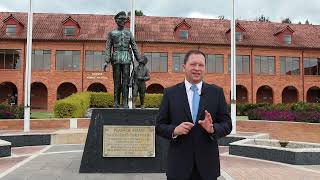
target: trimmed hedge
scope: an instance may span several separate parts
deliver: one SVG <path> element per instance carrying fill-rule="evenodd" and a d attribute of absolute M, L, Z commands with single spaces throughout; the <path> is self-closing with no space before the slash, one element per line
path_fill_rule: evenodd
<path fill-rule="evenodd" d="M 90 95 L 90 107 L 102 108 L 113 107 L 114 102 L 114 98 L 112 93 L 96 92 L 91 92 Z"/>
<path fill-rule="evenodd" d="M 82 93 L 77 93 L 70 96 L 64 99 L 56 101 L 54 108 L 54 116 L 60 118 L 71 118 L 84 117 L 88 108 L 90 107 L 90 92 L 80 92 Z"/>
<path fill-rule="evenodd" d="M 253 110 L 259 108 L 268 111 L 283 111 L 302 112 L 314 112 L 312 111 L 320 112 L 320 104 L 318 103 L 312 103 L 296 102 L 298 103 L 286 104 L 237 104 L 237 115 L 242 116 L 248 116 L 248 113 Z"/>
<path fill-rule="evenodd" d="M 0 119 L 23 119 L 24 117 L 24 107 L 22 106 L 12 106 L 5 104 L 0 104 Z"/>
<path fill-rule="evenodd" d="M 280 111 L 282 110 L 276 110 L 268 111 L 262 108 L 256 108 L 258 109 L 251 110 L 248 114 L 249 119 L 256 120 L 262 120 L 281 121 L 290 121 L 303 122 L 316 123 L 320 123 L 320 112 L 314 111 L 304 112 L 284 111 L 286 110 Z"/>
<path fill-rule="evenodd" d="M 113 107 L 114 101 L 113 95 L 112 93 L 96 92 L 83 92 L 81 93 L 77 93 L 70 96 L 64 99 L 56 101 L 54 108 L 54 116 L 60 118 L 71 118 L 69 117 L 75 118 L 84 117 L 88 108 L 90 107 L 93 108 L 104 108 Z M 162 98 L 162 94 L 146 94 L 145 99 L 145 107 L 148 108 L 158 108 L 160 105 Z M 140 104 L 139 96 L 136 103 L 138 107 Z"/>

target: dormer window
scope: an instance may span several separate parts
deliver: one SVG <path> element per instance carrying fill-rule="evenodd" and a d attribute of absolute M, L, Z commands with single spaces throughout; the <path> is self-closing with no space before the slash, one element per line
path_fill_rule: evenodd
<path fill-rule="evenodd" d="M 65 36 L 75 36 L 76 34 L 76 27 L 72 26 L 65 26 L 64 31 Z"/>
<path fill-rule="evenodd" d="M 81 27 L 80 26 L 77 21 L 72 18 L 71 17 L 70 15 L 69 17 L 65 19 L 62 23 L 63 25 L 63 29 L 64 27 L 63 32 L 65 37 L 71 37 L 73 38 L 79 36 Z"/>
<path fill-rule="evenodd" d="M 284 35 L 283 38 L 284 43 L 287 44 L 291 44 L 292 42 L 292 35 Z"/>
<path fill-rule="evenodd" d="M 6 30 L 6 34 L 10 36 L 13 36 L 17 34 L 17 26 L 15 25 L 7 25 Z"/>
<path fill-rule="evenodd" d="M 294 31 L 290 26 L 285 26 L 287 27 L 283 27 L 279 29 L 279 30 L 274 33 L 274 36 L 276 36 L 281 44 L 285 44 L 289 45 L 292 44 L 292 38 Z"/>
<path fill-rule="evenodd" d="M 180 39 L 188 39 L 188 30 L 179 30 L 179 35 Z"/>
<path fill-rule="evenodd" d="M 240 32 L 236 32 L 235 35 L 236 42 L 238 42 L 242 40 L 242 33 Z"/>
<path fill-rule="evenodd" d="M 175 26 L 174 31 L 174 35 L 176 40 L 186 40 L 190 39 L 191 35 L 190 36 L 189 30 L 191 29 L 191 25 L 186 22 L 186 19 L 183 19 L 180 23 Z"/>
<path fill-rule="evenodd" d="M 236 23 L 235 34 L 235 38 L 236 42 L 241 42 L 244 38 L 244 33 L 246 32 L 245 28 L 241 25 L 239 24 L 241 23 Z M 226 31 L 226 35 L 227 33 L 230 39 L 231 36 L 231 28 L 230 28 Z"/>

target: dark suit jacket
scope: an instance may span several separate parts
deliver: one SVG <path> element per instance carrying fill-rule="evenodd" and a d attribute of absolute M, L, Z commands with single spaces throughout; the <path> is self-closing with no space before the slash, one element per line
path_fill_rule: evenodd
<path fill-rule="evenodd" d="M 215 133 L 210 134 L 197 123 L 195 125 L 187 135 L 181 135 L 174 139 L 172 138 L 172 134 L 176 126 L 185 121 L 193 122 L 189 106 L 184 82 L 166 89 L 165 89 L 162 101 L 157 118 L 156 130 L 156 134 L 170 140 L 170 144 L 168 152 L 168 158 L 167 177 L 175 179 L 186 179 L 191 175 L 194 163 L 196 165 L 201 175 L 204 180 L 211 180 L 219 176 L 220 176 L 220 170 L 219 153 L 217 141 L 218 138 L 228 135 L 232 129 L 232 125 L 229 111 L 224 96 L 223 89 L 217 86 L 208 84 L 203 82 L 197 119 L 203 120 L 205 115 L 205 109 L 212 115 Z"/>

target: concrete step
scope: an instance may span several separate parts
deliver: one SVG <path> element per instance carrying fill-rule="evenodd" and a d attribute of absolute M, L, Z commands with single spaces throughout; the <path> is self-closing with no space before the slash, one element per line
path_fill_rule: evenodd
<path fill-rule="evenodd" d="M 0 157 L 6 157 L 11 156 L 11 143 L 7 141 L 3 140 L 0 139 Z"/>

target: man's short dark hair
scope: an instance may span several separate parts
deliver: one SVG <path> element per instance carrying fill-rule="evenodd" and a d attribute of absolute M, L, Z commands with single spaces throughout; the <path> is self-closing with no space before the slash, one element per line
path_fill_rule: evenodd
<path fill-rule="evenodd" d="M 118 13 L 117 13 L 114 18 L 115 19 L 116 19 L 121 15 L 126 16 L 126 12 L 122 11 Z"/>
<path fill-rule="evenodd" d="M 204 59 L 206 59 L 206 56 L 202 51 L 198 50 L 191 50 L 188 52 L 187 53 L 184 58 L 184 64 L 186 64 L 189 58 L 192 54 L 200 54 L 204 56 Z"/>

